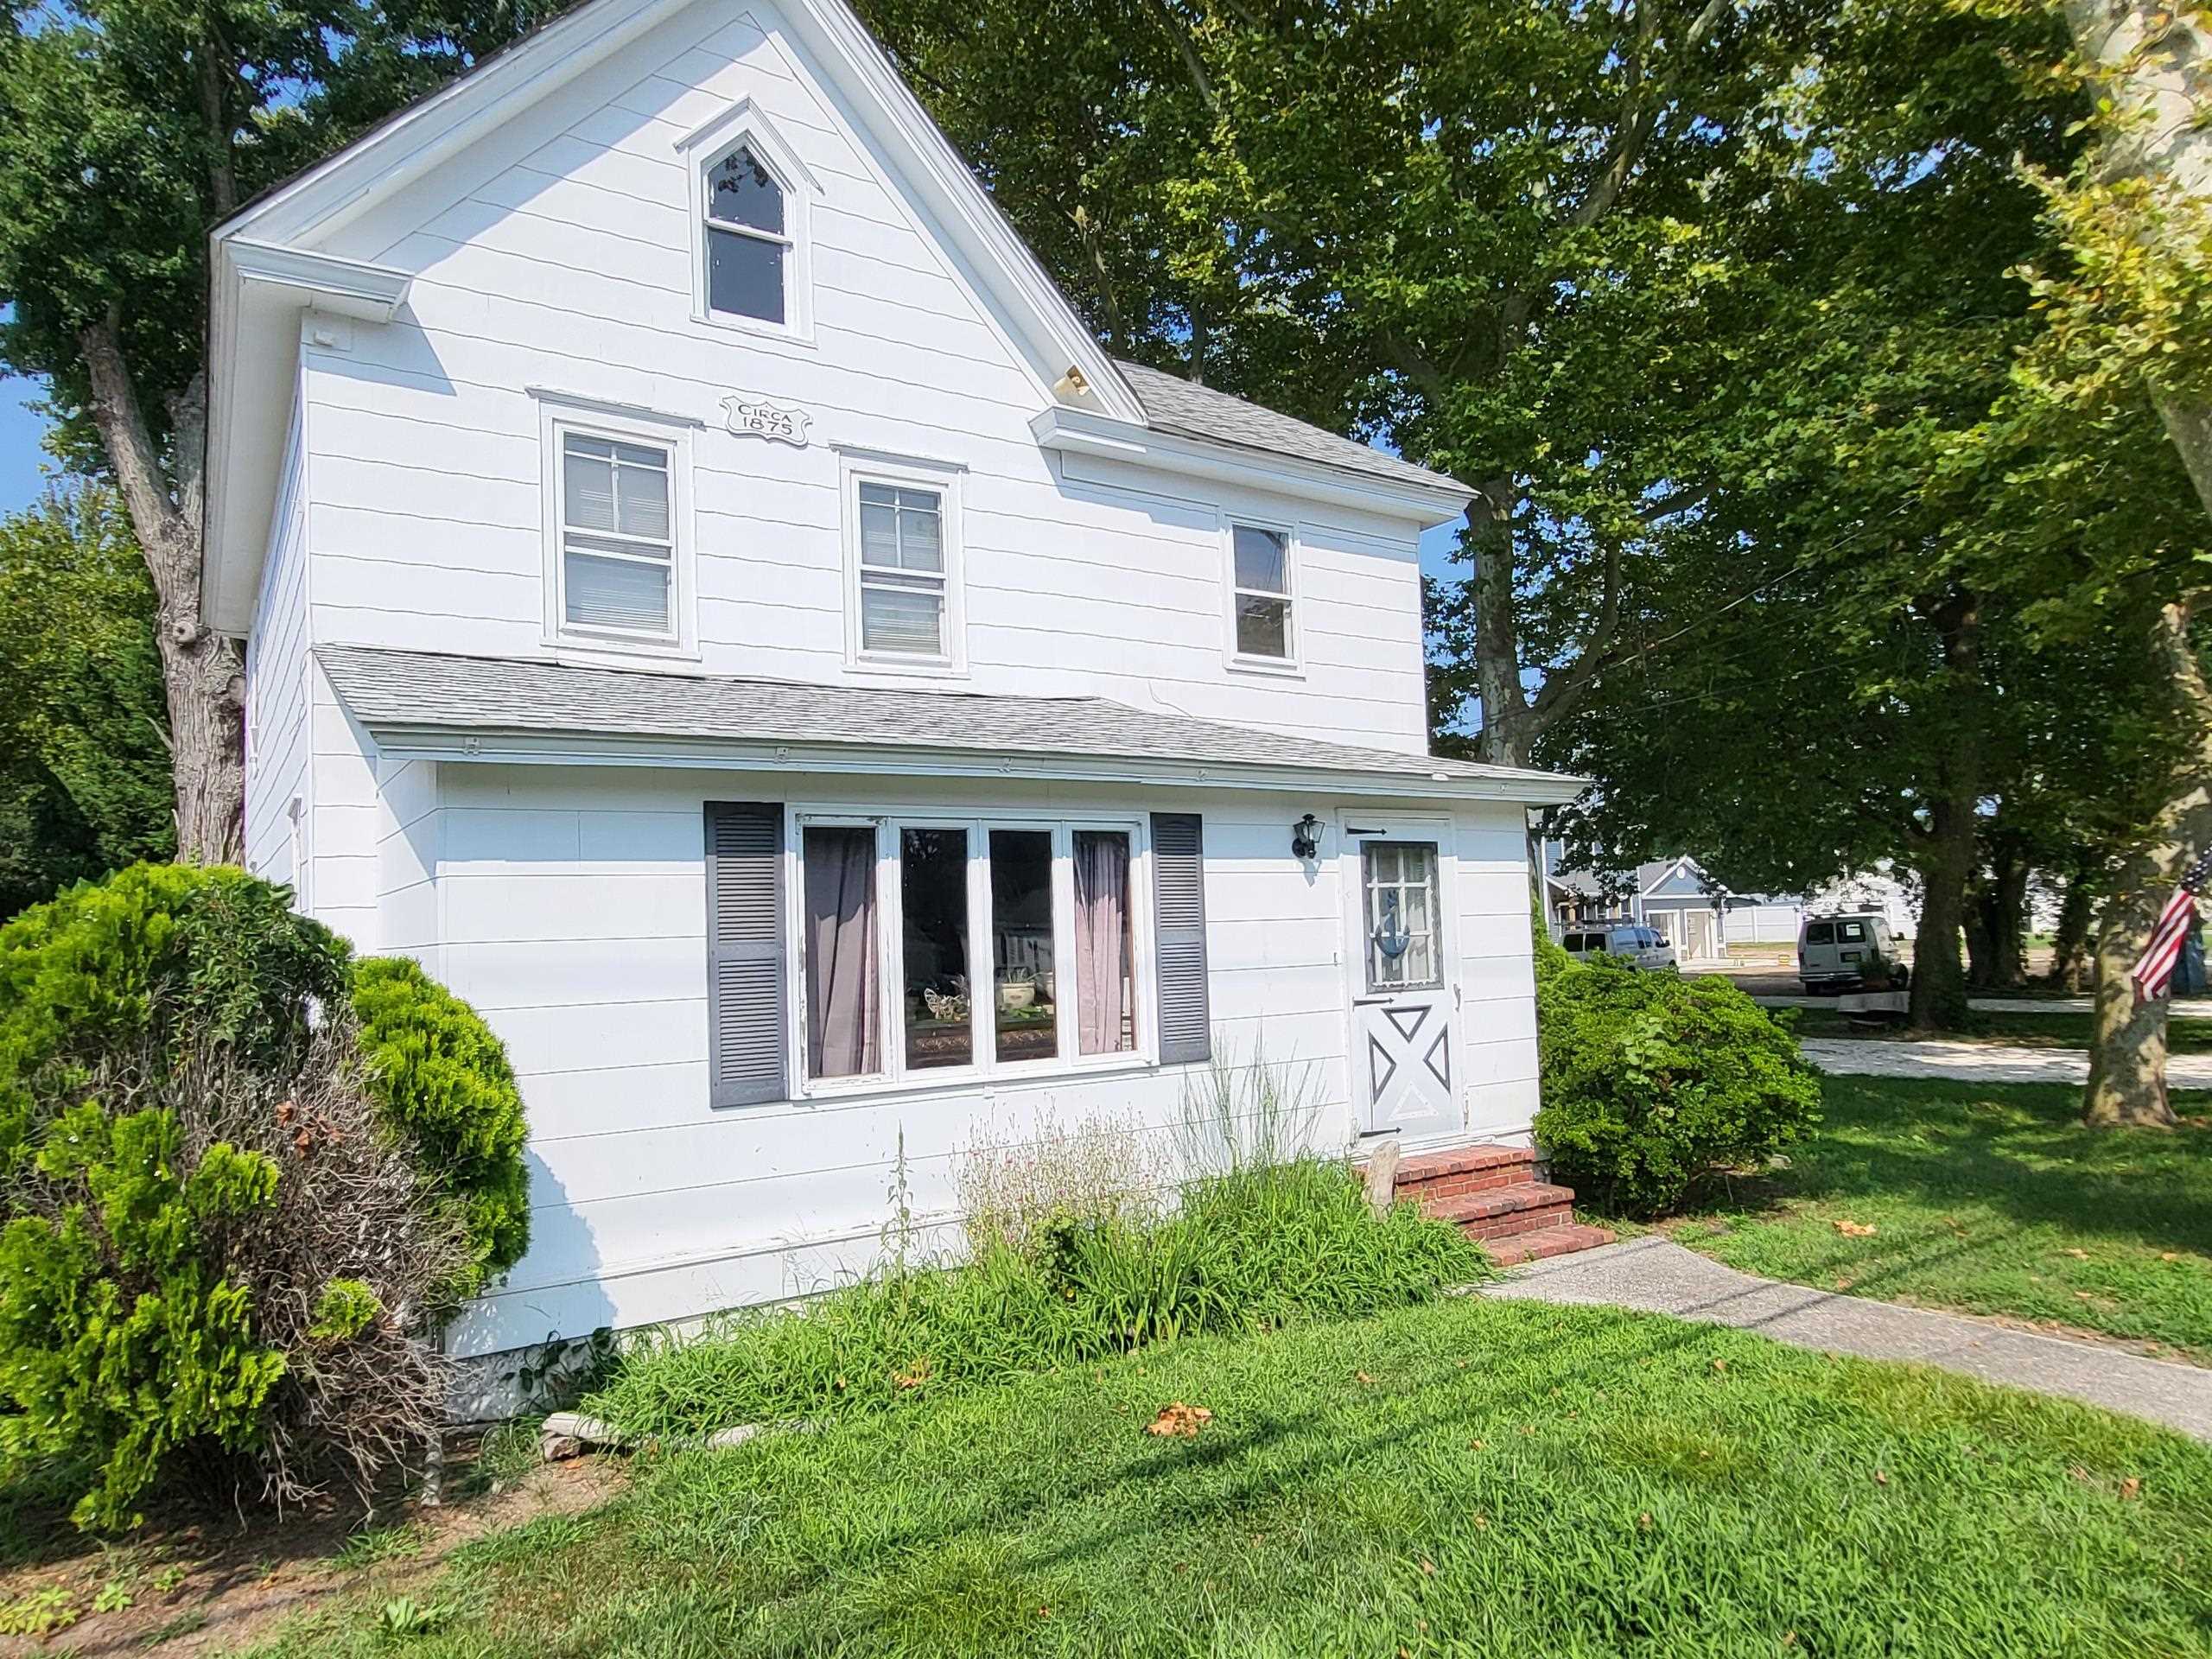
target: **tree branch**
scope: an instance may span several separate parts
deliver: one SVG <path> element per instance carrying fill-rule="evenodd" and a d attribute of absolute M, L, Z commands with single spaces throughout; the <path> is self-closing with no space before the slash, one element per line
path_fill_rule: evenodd
<path fill-rule="evenodd" d="M 1630 89 L 1624 123 L 1611 161 L 1570 219 L 1575 228 L 1586 228 L 1597 222 L 1611 207 L 1637 165 L 1658 118 L 1679 86 L 1687 57 L 1700 47 L 1729 10 L 1729 0 L 1711 0 L 1691 23 L 1669 70 L 1648 98 L 1644 96 L 1644 61 L 1657 36 L 1657 24 L 1647 10 L 1639 14 L 1639 41 L 1629 66 Z"/>

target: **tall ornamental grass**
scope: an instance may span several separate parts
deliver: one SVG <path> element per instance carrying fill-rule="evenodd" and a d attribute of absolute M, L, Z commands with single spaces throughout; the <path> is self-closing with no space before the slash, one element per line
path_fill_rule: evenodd
<path fill-rule="evenodd" d="M 1166 1213 L 1077 1192 L 1067 1203 L 1033 1186 L 1024 1216 L 995 1212 L 964 1268 L 918 1268 L 897 1260 L 803 1306 L 741 1312 L 692 1338 L 652 1340 L 631 1351 L 614 1380 L 585 1402 L 587 1410 L 639 1438 L 690 1438 L 739 1424 L 811 1418 L 831 1411 L 896 1409 L 944 1393 L 1104 1358 L 1148 1344 L 1367 1314 L 1437 1298 L 1446 1287 L 1489 1277 L 1487 1258 L 1454 1228 L 1402 1205 L 1378 1217 L 1345 1165 L 1295 1153 L 1281 1163 L 1259 1160 L 1284 1150 L 1285 1103 L 1263 1066 L 1253 1065 L 1248 1082 L 1214 1082 L 1210 1092 L 1257 1109 L 1209 1117 L 1200 1097 L 1185 1123 L 1185 1154 L 1202 1141 L 1218 1154 Z"/>

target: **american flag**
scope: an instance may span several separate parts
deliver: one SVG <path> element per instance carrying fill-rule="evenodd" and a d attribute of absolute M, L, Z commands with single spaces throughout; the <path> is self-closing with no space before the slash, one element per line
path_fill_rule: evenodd
<path fill-rule="evenodd" d="M 2212 851 L 2207 851 L 2189 866 L 2158 920 L 2145 950 L 2130 973 L 2139 1003 L 2164 995 L 2197 914 L 2197 898 L 2212 877 Z"/>

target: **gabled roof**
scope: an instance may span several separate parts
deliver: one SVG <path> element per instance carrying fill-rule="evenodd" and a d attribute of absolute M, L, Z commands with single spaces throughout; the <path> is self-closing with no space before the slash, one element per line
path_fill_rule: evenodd
<path fill-rule="evenodd" d="M 302 308 L 389 322 L 406 300 L 410 275 L 334 251 L 346 227 L 699 0 L 588 0 L 384 121 L 340 152 L 257 198 L 211 232 L 210 402 L 203 603 L 214 626 L 243 632 L 249 623 L 276 499 Z M 845 0 L 772 0 L 778 17 L 830 78 L 948 244 L 985 283 L 1045 404 L 1033 427 L 1047 448 L 1109 454 L 1219 477 L 1248 474 L 1262 486 L 1437 524 L 1458 514 L 1470 493 L 1455 481 L 1288 416 L 1109 356 Z"/>
<path fill-rule="evenodd" d="M 621 755 L 636 756 L 639 741 L 666 740 L 758 751 L 798 750 L 780 764 L 802 771 L 839 751 L 913 752 L 940 773 L 945 755 L 976 756 L 978 772 L 997 774 L 1007 756 L 1027 757 L 1024 774 L 1117 776 L 1166 772 L 1175 781 L 1272 786 L 1262 779 L 1279 774 L 1353 793 L 1446 795 L 1550 804 L 1573 798 L 1582 781 L 1550 773 L 1319 741 L 1155 711 L 1096 697 L 1026 697 L 665 673 L 352 646 L 322 646 L 315 653 L 339 697 L 382 741 L 438 732 L 457 734 L 453 756 L 485 752 L 496 735 L 627 740 Z M 459 743 L 458 734 L 472 734 L 475 751 Z M 1128 763 L 1102 772 L 1097 763 Z"/>

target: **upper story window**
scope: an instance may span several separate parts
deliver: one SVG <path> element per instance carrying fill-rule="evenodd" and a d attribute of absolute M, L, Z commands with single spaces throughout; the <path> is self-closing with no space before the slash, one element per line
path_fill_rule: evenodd
<path fill-rule="evenodd" d="M 699 321 L 805 341 L 811 340 L 810 202 L 818 190 L 811 175 L 748 99 L 681 140 L 677 147 L 690 171 L 695 230 L 694 315 Z"/>
<path fill-rule="evenodd" d="M 1292 535 L 1285 529 L 1236 523 L 1230 529 L 1231 585 L 1230 617 L 1233 660 L 1248 665 L 1292 666 L 1296 663 Z"/>
<path fill-rule="evenodd" d="M 786 321 L 787 266 L 791 239 L 786 231 L 785 188 L 747 145 L 740 144 L 709 168 L 707 182 L 707 286 L 709 308 L 715 312 L 752 318 L 780 326 Z"/>
<path fill-rule="evenodd" d="M 848 556 L 849 658 L 854 667 L 941 673 L 964 671 L 960 575 L 958 470 L 925 463 L 881 461 L 847 455 L 843 464 Z"/>
<path fill-rule="evenodd" d="M 689 505 L 689 421 L 540 391 L 546 486 L 546 626 L 548 644 L 571 644 L 594 649 L 686 652 L 693 649 Z"/>

